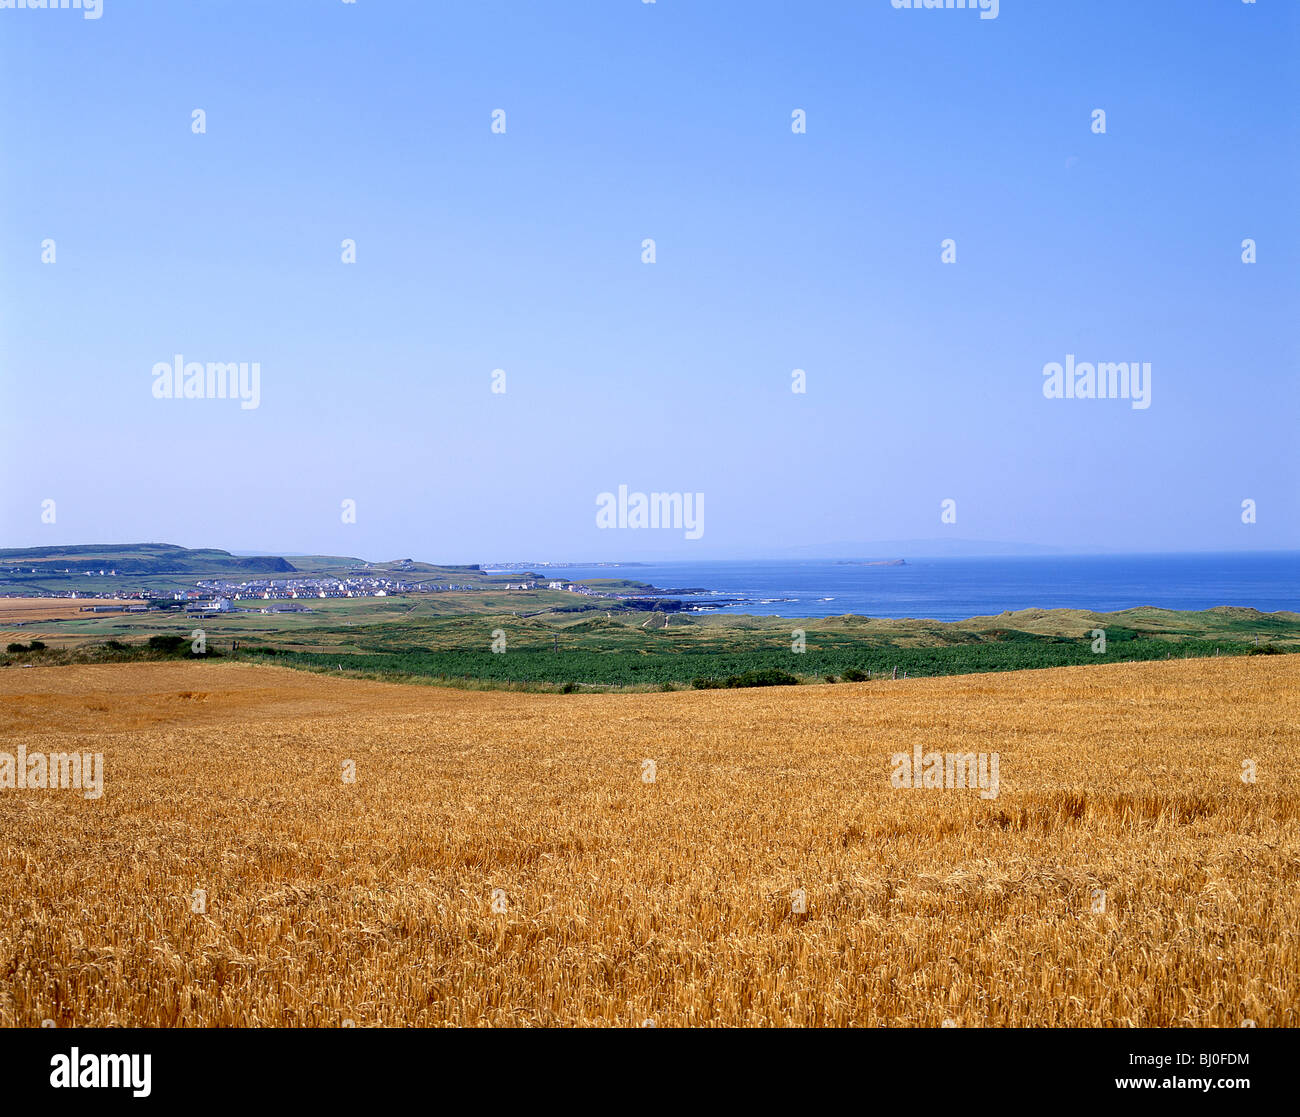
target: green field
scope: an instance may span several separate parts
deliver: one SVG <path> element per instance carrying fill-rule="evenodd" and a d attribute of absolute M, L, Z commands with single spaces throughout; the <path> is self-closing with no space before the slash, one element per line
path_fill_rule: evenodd
<path fill-rule="evenodd" d="M 571 613 L 573 594 L 499 592 L 319 601 L 305 614 L 234 613 L 196 619 L 174 611 L 45 622 L 37 626 L 51 647 L 43 653 L 6 653 L 0 663 L 97 661 L 138 655 L 150 636 L 171 634 L 189 640 L 201 628 L 209 652 L 310 669 L 445 683 L 549 688 L 566 684 L 605 688 L 684 686 L 752 671 L 780 670 L 811 682 L 863 673 L 925 676 L 1123 661 L 1300 650 L 1300 615 L 1229 608 L 1185 613 L 1146 608 L 1106 614 L 1070 610 L 1030 611 L 952 623 L 848 617 L 802 620 L 718 614 L 703 616 L 619 610 L 616 603 L 583 603 L 584 612 Z M 1106 651 L 1094 652 L 1094 629 L 1106 630 Z M 803 652 L 796 652 L 796 630 L 803 632 Z M 545 609 L 541 596 L 562 600 Z"/>

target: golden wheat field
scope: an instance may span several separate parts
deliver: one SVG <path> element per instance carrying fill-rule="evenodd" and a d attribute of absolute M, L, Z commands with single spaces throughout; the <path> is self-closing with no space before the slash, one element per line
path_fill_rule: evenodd
<path fill-rule="evenodd" d="M 112 599 L 0 598 L 0 646 L 13 642 L 25 642 L 35 639 L 45 640 L 57 645 L 73 642 L 66 634 L 46 631 L 41 628 L 41 622 L 71 619 L 86 619 L 92 615 L 81 611 L 90 606 L 108 606 L 123 607 L 140 602 Z"/>
<path fill-rule="evenodd" d="M 124 599 L 94 599 L 82 598 L 62 599 L 40 598 L 0 598 L 0 624 L 12 624 L 16 622 L 83 618 L 88 615 L 84 610 L 93 607 L 115 607 L 124 608 L 129 605 L 139 605 L 140 601 Z"/>
<path fill-rule="evenodd" d="M 94 801 L 73 790 L 0 790 L 0 1024 L 76 1026 L 727 1025 L 1002 1026 L 1294 1026 L 1300 1022 L 1300 784 L 1300 656 L 1158 662 L 897 682 L 632 695 L 534 695 L 375 683 L 235 664 L 181 663 L 14 669 L 0 673 L 0 750 L 103 752 L 104 794 Z M 960 789 L 891 787 L 891 756 L 923 750 L 999 753 L 998 798 Z"/>

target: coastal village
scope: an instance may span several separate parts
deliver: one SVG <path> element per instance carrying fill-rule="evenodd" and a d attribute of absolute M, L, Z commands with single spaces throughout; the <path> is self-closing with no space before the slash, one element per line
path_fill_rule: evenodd
<path fill-rule="evenodd" d="M 414 582 L 383 575 L 360 574 L 344 577 L 267 578 L 236 582 L 228 580 L 196 580 L 194 589 L 172 591 L 164 596 L 139 590 L 10 591 L 0 596 L 32 596 L 93 601 L 136 602 L 128 605 L 85 605 L 83 612 L 141 612 L 162 606 L 180 604 L 188 611 L 207 615 L 232 612 L 307 612 L 307 601 L 324 599 L 379 598 L 402 594 L 501 591 L 562 591 L 589 597 L 611 598 L 624 596 L 561 580 L 524 580 L 499 584 L 477 585 L 461 583 Z M 78 571 L 69 567 L 61 573 L 88 576 L 117 577 L 116 569 Z"/>

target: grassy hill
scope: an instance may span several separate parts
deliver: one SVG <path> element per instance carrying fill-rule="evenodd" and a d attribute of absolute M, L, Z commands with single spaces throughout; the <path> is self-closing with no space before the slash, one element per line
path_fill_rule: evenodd
<path fill-rule="evenodd" d="M 0 549 L 0 572 L 5 578 L 32 577 L 84 576 L 88 571 L 115 570 L 119 576 L 170 575 L 186 575 L 196 577 L 212 574 L 247 574 L 292 573 L 297 569 L 283 558 L 274 556 L 238 556 L 216 548 L 191 549 L 169 544 L 133 544 L 111 545 L 92 544 L 58 547 Z"/>
<path fill-rule="evenodd" d="M 235 555 L 219 548 L 189 548 L 168 544 L 144 543 L 140 544 L 104 544 L 0 549 L 0 593 L 112 592 L 165 594 L 193 586 L 195 581 L 225 578 L 238 580 L 283 577 L 341 577 L 351 574 L 389 575 L 414 582 L 455 580 L 470 583 L 476 578 L 487 579 L 476 566 L 439 566 L 407 560 L 373 563 L 354 557 L 313 555 L 283 557 L 267 555 Z"/>

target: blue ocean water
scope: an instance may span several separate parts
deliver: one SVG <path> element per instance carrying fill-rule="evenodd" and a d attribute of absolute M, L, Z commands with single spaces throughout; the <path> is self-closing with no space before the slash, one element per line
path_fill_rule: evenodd
<path fill-rule="evenodd" d="M 828 560 L 790 561 L 720 561 L 652 563 L 634 565 L 566 567 L 555 572 L 566 578 L 627 577 L 665 588 L 705 588 L 714 596 L 743 599 L 743 604 L 716 611 L 788 617 L 821 617 L 848 614 L 895 618 L 911 617 L 950 621 L 1029 608 L 1077 608 L 1106 612 L 1147 605 L 1179 610 L 1199 610 L 1223 605 L 1252 607 L 1263 611 L 1300 610 L 1300 552 L 1179 555 L 939 558 L 905 558 L 906 566 L 849 565 Z M 708 596 L 685 599 L 707 607 Z"/>

